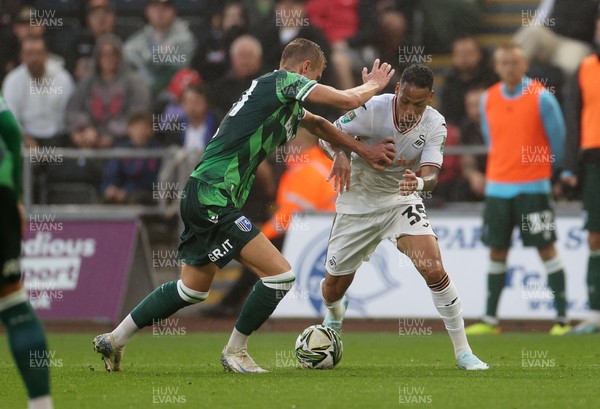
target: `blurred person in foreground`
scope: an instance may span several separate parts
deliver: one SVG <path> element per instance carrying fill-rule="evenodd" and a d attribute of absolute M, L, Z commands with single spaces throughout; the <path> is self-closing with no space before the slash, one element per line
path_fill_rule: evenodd
<path fill-rule="evenodd" d="M 589 231 L 588 240 L 589 254 L 588 258 L 587 277 L 589 312 L 589 316 L 573 329 L 572 334 L 582 334 L 600 332 L 600 13 L 596 17 L 595 40 L 595 53 L 584 59 L 573 79 L 572 89 L 573 93 L 568 102 L 570 117 L 565 166 L 561 176 L 563 183 L 571 188 L 576 187 L 578 183 L 582 184 L 583 194 L 583 205 L 585 213 L 585 228 Z M 582 171 L 581 177 L 577 177 L 578 171 Z"/>
<path fill-rule="evenodd" d="M 550 331 L 550 335 L 563 335 L 571 329 L 566 314 L 565 275 L 562 262 L 555 247 L 556 229 L 551 182 L 553 167 L 559 168 L 564 153 L 565 131 L 565 122 L 557 99 L 537 81 L 525 76 L 528 66 L 523 49 L 518 44 L 510 43 L 498 47 L 494 54 L 495 69 L 501 81 L 486 90 L 481 99 L 481 123 L 482 133 L 488 147 L 485 194 L 485 205 L 482 240 L 490 249 L 490 262 L 488 272 L 486 311 L 482 321 L 467 327 L 467 335 L 496 334 L 500 332 L 497 310 L 500 297 L 506 283 L 507 273 L 507 262 L 514 226 L 518 227 L 524 247 L 536 247 L 547 275 L 547 284 L 553 295 L 557 318 Z"/>
<path fill-rule="evenodd" d="M 22 143 L 19 125 L 9 109 L 1 93 L 0 96 L 0 272 L 0 319 L 4 325 L 7 334 L 9 346 L 20 375 L 26 386 L 28 398 L 28 409 L 52 409 L 53 405 L 50 393 L 50 364 L 44 329 L 36 314 L 28 300 L 28 294 L 23 285 L 20 262 L 22 233 L 26 224 L 24 207 L 21 201 L 22 185 L 22 164 L 21 149 Z"/>

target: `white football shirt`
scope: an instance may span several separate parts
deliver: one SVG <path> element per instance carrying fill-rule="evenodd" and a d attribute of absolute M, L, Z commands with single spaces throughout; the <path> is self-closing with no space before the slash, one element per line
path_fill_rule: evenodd
<path fill-rule="evenodd" d="M 396 94 L 384 94 L 373 97 L 364 105 L 347 113 L 336 121 L 335 125 L 341 130 L 360 139 L 364 143 L 373 145 L 388 137 L 393 137 L 395 141 L 396 155 L 392 164 L 383 171 L 375 170 L 362 158 L 355 153 L 351 154 L 351 170 L 350 191 L 338 195 L 336 209 L 338 213 L 353 214 L 362 214 L 385 209 L 400 204 L 420 203 L 422 199 L 417 193 L 407 196 L 401 196 L 399 192 L 399 183 L 406 168 L 418 172 L 423 165 L 441 167 L 443 160 L 443 149 L 447 134 L 447 130 L 444 117 L 434 108 L 427 106 L 421 118 L 414 126 L 403 133 L 399 129 L 396 111 Z"/>

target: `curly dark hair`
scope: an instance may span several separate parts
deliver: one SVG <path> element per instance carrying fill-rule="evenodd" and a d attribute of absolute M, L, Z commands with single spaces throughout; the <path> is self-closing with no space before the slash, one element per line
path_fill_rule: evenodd
<path fill-rule="evenodd" d="M 414 85 L 419 88 L 427 88 L 431 91 L 433 87 L 434 75 L 430 68 L 426 66 L 419 64 L 413 64 L 404 70 L 400 79 L 400 84 L 407 83 Z"/>

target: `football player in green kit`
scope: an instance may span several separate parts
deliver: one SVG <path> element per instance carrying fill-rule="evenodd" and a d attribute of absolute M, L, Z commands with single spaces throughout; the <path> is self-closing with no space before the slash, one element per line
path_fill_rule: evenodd
<path fill-rule="evenodd" d="M 207 298 L 215 273 L 234 259 L 251 269 L 260 277 L 244 304 L 229 340 L 222 353 L 221 361 L 225 369 L 233 372 L 254 373 L 267 372 L 254 362 L 247 352 L 247 338 L 265 322 L 294 283 L 295 276 L 291 266 L 273 245 L 240 211 L 249 193 L 258 165 L 279 146 L 294 138 L 299 126 L 334 145 L 356 152 L 375 168 L 383 170 L 395 155 L 392 138 L 372 146 L 361 143 L 339 130 L 328 121 L 305 110 L 300 103 L 306 101 L 348 109 L 358 108 L 387 85 L 394 72 L 389 64 L 375 61 L 372 70 L 363 69 L 363 85 L 343 91 L 317 83 L 325 67 L 325 58 L 319 46 L 311 41 L 299 38 L 289 43 L 283 51 L 279 69 L 255 79 L 228 113 L 202 155 L 185 188 L 180 208 L 184 226 L 179 251 L 183 266 L 180 280 L 165 283 L 150 294 L 111 332 L 97 336 L 93 341 L 95 350 L 102 354 L 107 371 L 119 371 L 125 344 L 138 330 L 160 319 L 167 318 L 183 307 L 203 301 Z M 343 179 L 348 176 L 344 171 L 333 169 L 332 176 Z"/>
<path fill-rule="evenodd" d="M 53 405 L 50 395 L 49 362 L 45 334 L 42 326 L 28 300 L 28 294 L 24 288 L 21 280 L 22 276 L 19 259 L 21 251 L 21 235 L 24 218 L 24 209 L 21 201 L 21 186 L 22 164 L 21 152 L 22 140 L 19 126 L 13 114 L 9 110 L 1 93 L 0 96 L 0 319 L 5 327 L 11 351 L 27 390 L 29 409 L 51 409 Z"/>

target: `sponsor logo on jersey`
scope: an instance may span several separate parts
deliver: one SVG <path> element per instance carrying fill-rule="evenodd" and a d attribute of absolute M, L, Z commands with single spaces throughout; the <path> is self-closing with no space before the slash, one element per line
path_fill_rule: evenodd
<path fill-rule="evenodd" d="M 344 115 L 341 119 L 341 123 L 345 124 L 350 122 L 354 119 L 356 118 L 356 114 L 354 111 L 350 111 Z"/>
<path fill-rule="evenodd" d="M 425 137 L 422 133 L 420 136 L 419 134 L 418 140 L 417 140 L 411 145 L 415 148 L 418 149 L 422 147 L 424 145 L 425 141 Z"/>
<path fill-rule="evenodd" d="M 235 221 L 236 226 L 242 231 L 246 232 L 250 232 L 252 228 L 252 224 L 244 215 L 236 220 Z"/>

